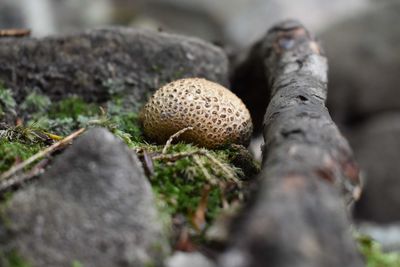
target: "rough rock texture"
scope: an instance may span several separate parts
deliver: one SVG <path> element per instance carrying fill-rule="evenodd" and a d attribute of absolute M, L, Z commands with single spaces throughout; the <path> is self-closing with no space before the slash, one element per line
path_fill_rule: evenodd
<path fill-rule="evenodd" d="M 2 217 L 3 221 L 0 225 L 0 251 L 4 254 L 0 266 L 6 266 L 3 258 L 16 253 L 34 266 L 71 267 L 74 260 L 86 267 L 134 266 L 156 266 L 163 258 L 166 241 L 163 237 L 159 220 L 156 215 L 151 189 L 136 156 L 130 152 L 120 140 L 104 129 L 94 129 L 82 136 L 65 152 L 57 158 L 49 171 L 35 184 L 17 192 L 10 201 Z"/>
<path fill-rule="evenodd" d="M 170 136 L 188 127 L 194 128 L 187 131 L 180 135 L 177 139 L 189 142 L 209 148 L 214 148 L 233 143 L 234 144 L 248 145 L 252 132 L 252 121 L 249 112 L 246 107 L 240 99 L 225 87 L 210 81 L 203 79 L 193 78 L 195 79 L 181 79 L 168 84 L 159 89 L 149 100 L 141 112 L 141 119 L 144 131 L 147 136 L 161 144 L 164 144 Z"/>
<path fill-rule="evenodd" d="M 337 25 L 323 34 L 321 38 L 326 47 L 328 57 L 330 61 L 330 87 L 328 99 L 329 109 L 335 121 L 345 129 L 350 142 L 354 147 L 355 154 L 365 174 L 365 187 L 360 201 L 356 206 L 355 213 L 357 218 L 383 223 L 394 221 L 400 221 L 400 168 L 398 162 L 400 155 L 400 144 L 398 140 L 399 131 L 398 127 L 400 110 L 400 93 L 399 89 L 400 79 L 400 49 L 399 45 L 400 37 L 400 28 L 392 26 L 400 24 L 400 3 L 396 1 L 377 1 L 387 3 L 367 13 Z"/>
<path fill-rule="evenodd" d="M 202 77 L 222 84 L 227 85 L 227 60 L 223 51 L 218 48 L 197 39 L 163 33 L 125 28 L 110 28 L 94 30 L 79 34 L 41 39 L 27 38 L 22 39 L 6 38 L 0 39 L 0 80 L 16 92 L 18 102 L 35 86 L 54 100 L 64 97 L 68 94 L 76 94 L 82 96 L 85 100 L 101 102 L 108 99 L 112 95 L 122 95 L 126 98 L 130 98 L 132 103 L 142 102 L 153 92 L 166 83 L 184 77 Z"/>
<path fill-rule="evenodd" d="M 264 121 L 264 129 L 263 168 L 259 177 L 261 185 L 256 195 L 244 212 L 243 216 L 234 229 L 233 245 L 220 260 L 220 265 L 226 267 L 256 267 L 267 266 L 276 267 L 303 266 L 311 267 L 364 266 L 352 239 L 344 202 L 339 192 L 345 192 L 346 197 L 357 197 L 358 171 L 348 144 L 332 121 L 325 106 L 327 90 L 327 62 L 319 46 L 302 25 L 294 21 L 287 21 L 273 27 L 259 45 L 261 50 L 264 74 L 269 83 L 270 100 Z"/>

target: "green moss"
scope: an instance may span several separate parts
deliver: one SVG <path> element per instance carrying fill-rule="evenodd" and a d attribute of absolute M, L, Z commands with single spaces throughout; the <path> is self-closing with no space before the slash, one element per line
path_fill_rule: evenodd
<path fill-rule="evenodd" d="M 152 64 L 150 67 L 151 71 L 156 73 L 157 74 L 161 74 L 163 69 L 164 69 L 164 67 L 160 65 Z"/>
<path fill-rule="evenodd" d="M 16 101 L 14 99 L 12 91 L 10 89 L 6 89 L 0 82 L 0 118 L 4 116 L 7 112 L 15 114 Z"/>
<path fill-rule="evenodd" d="M 93 116 L 99 113 L 99 109 L 98 105 L 91 103 L 87 103 L 82 99 L 76 96 L 71 97 L 67 98 L 58 102 L 51 106 L 49 113 L 49 117 L 52 119 L 56 119 L 69 118 L 76 119 L 80 116 Z"/>
<path fill-rule="evenodd" d="M 191 219 L 200 205 L 203 197 L 203 201 L 206 201 L 206 209 L 205 214 L 207 222 L 212 222 L 222 207 L 223 200 L 229 202 L 235 199 L 239 198 L 239 185 L 238 178 L 240 174 L 240 170 L 231 165 L 229 161 L 229 152 L 226 150 L 220 150 L 216 151 L 201 149 L 195 146 L 188 144 L 179 143 L 170 147 L 167 154 L 157 157 L 161 152 L 163 146 L 157 146 L 143 145 L 138 148 L 146 153 L 156 155 L 152 167 L 147 166 L 144 160 L 145 165 L 149 170 L 152 187 L 158 198 L 165 202 L 170 215 L 182 214 Z M 225 190 L 230 186 L 232 190 Z M 204 194 L 208 196 L 204 200 Z"/>
<path fill-rule="evenodd" d="M 157 266 L 153 261 L 149 261 L 144 263 L 144 267 L 156 267 Z"/>
<path fill-rule="evenodd" d="M 103 82 L 103 85 L 107 90 L 110 96 L 117 96 L 123 94 L 127 88 L 126 83 L 123 79 L 107 79 L 107 80 Z"/>
<path fill-rule="evenodd" d="M 51 100 L 46 96 L 38 93 L 35 90 L 28 95 L 20 106 L 21 107 L 19 108 L 25 112 L 34 113 L 38 112 L 41 113 L 45 112 L 49 108 L 51 104 Z"/>
<path fill-rule="evenodd" d="M 27 144 L 16 141 L 12 141 L 2 140 L 0 143 L 0 173 L 6 171 L 14 164 L 18 161 L 22 161 L 27 159 L 42 149 L 42 144 L 33 144 L 31 143 Z"/>
<path fill-rule="evenodd" d="M 400 267 L 400 253 L 387 253 L 383 252 L 379 243 L 378 243 L 368 236 L 363 235 L 359 235 L 357 238 L 359 246 L 360 251 L 365 258 L 366 263 L 368 267 Z"/>
<path fill-rule="evenodd" d="M 15 250 L 11 250 L 13 251 L 5 253 L 0 253 L 0 260 L 1 266 L 8 267 L 32 267 L 32 265 L 25 259 Z"/>
<path fill-rule="evenodd" d="M 60 118 L 56 118 L 50 119 L 48 115 L 37 115 L 26 123 L 28 127 L 33 127 L 52 133 L 62 136 L 66 136 L 71 133 L 75 130 L 79 128 L 79 123 L 75 120 L 72 118 L 68 117 Z"/>
<path fill-rule="evenodd" d="M 194 228 L 198 232 L 206 228 L 216 218 L 224 203 L 228 204 L 241 198 L 239 177 L 243 176 L 243 172 L 232 164 L 238 153 L 232 149 L 212 150 L 207 150 L 193 145 L 180 143 L 171 145 L 165 154 L 161 153 L 164 147 L 149 144 L 144 141 L 139 124 L 136 110 L 127 105 L 125 99 L 117 94 L 123 89 L 118 83 L 114 84 L 110 81 L 109 86 L 113 88 L 115 94 L 110 101 L 101 106 L 87 102 L 77 97 L 68 98 L 59 102 L 49 102 L 36 94 L 28 96 L 24 101 L 26 109 L 38 111 L 30 117 L 25 126 L 10 127 L 7 131 L 7 137 L 3 137 L 0 143 L 0 172 L 5 171 L 9 168 L 18 160 L 25 160 L 55 141 L 40 137 L 46 137 L 48 133 L 65 136 L 82 127 L 89 128 L 99 126 L 107 128 L 130 147 L 137 152 L 145 167 L 162 212 L 162 219 L 166 227 L 170 225 L 172 217 L 179 215 L 185 216 L 189 222 L 195 220 L 196 212 L 204 212 L 205 221 L 199 220 L 203 225 L 193 224 Z"/>
<path fill-rule="evenodd" d="M 76 260 L 75 259 L 72 263 L 71 267 L 84 267 L 84 265 L 78 261 Z"/>
<path fill-rule="evenodd" d="M 10 219 L 6 214 L 6 211 L 8 207 L 13 194 L 12 192 L 7 192 L 1 196 L 0 201 L 0 227 L 4 227 L 2 228 L 7 229 L 11 228 L 12 223 Z"/>

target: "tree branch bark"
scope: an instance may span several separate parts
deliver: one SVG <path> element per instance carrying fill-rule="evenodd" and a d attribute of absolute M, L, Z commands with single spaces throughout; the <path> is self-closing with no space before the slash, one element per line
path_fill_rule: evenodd
<path fill-rule="evenodd" d="M 327 62 L 320 47 L 303 26 L 295 21 L 287 21 L 274 26 L 257 46 L 264 63 L 262 67 L 265 78 L 269 83 L 270 96 L 265 98 L 270 100 L 264 119 L 264 128 L 263 166 L 260 176 L 260 188 L 236 224 L 233 244 L 226 254 L 222 256 L 220 265 L 225 267 L 298 266 L 311 267 L 364 266 L 350 232 L 350 222 L 347 216 L 343 196 L 347 202 L 359 195 L 359 172 L 348 144 L 332 121 L 325 106 L 327 91 Z"/>

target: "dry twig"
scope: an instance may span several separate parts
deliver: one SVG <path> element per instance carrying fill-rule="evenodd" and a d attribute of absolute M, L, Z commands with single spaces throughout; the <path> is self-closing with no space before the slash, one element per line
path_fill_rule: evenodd
<path fill-rule="evenodd" d="M 187 127 L 185 128 L 180 130 L 171 136 L 170 137 L 167 141 L 165 146 L 164 147 L 162 151 L 162 154 L 166 154 L 167 152 L 167 150 L 171 144 L 173 140 L 180 136 L 181 135 L 185 132 L 189 130 L 193 130 L 193 127 Z"/>
<path fill-rule="evenodd" d="M 29 29 L 0 29 L 0 37 L 21 37 L 28 36 L 31 34 L 31 30 Z"/>
<path fill-rule="evenodd" d="M 0 194 L 9 190 L 15 186 L 18 186 L 25 182 L 34 178 L 41 174 L 44 170 L 44 167 L 47 165 L 48 161 L 47 159 L 41 161 L 32 168 L 32 170 L 27 173 L 23 173 L 22 175 L 14 176 L 4 181 L 0 182 Z"/>
<path fill-rule="evenodd" d="M 37 153 L 31 157 L 24 161 L 12 167 L 7 171 L 3 173 L 0 177 L 0 181 L 8 179 L 18 172 L 31 164 L 37 160 L 44 157 L 49 154 L 51 153 L 61 146 L 69 142 L 84 132 L 85 128 L 83 128 L 75 132 L 58 142 Z"/>
<path fill-rule="evenodd" d="M 151 156 L 153 160 L 158 160 L 175 161 L 185 157 L 190 157 L 194 155 L 205 155 L 206 153 L 206 151 L 202 150 L 195 150 L 197 151 L 184 152 L 180 152 L 172 154 L 161 154 L 153 156 Z"/>

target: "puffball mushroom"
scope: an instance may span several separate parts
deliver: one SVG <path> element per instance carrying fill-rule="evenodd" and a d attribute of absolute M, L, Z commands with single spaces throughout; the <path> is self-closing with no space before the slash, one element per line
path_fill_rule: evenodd
<path fill-rule="evenodd" d="M 192 129 L 186 131 L 177 137 L 178 140 L 194 144 L 208 148 L 216 148 L 230 143 L 248 145 L 252 132 L 253 127 L 251 117 L 249 111 L 240 99 L 230 91 L 224 87 L 216 83 L 200 78 L 185 78 L 170 83 L 158 89 L 143 108 L 139 117 L 142 124 L 145 135 L 158 143 L 162 144 L 166 142 L 172 135 L 185 128 L 192 127 Z"/>

